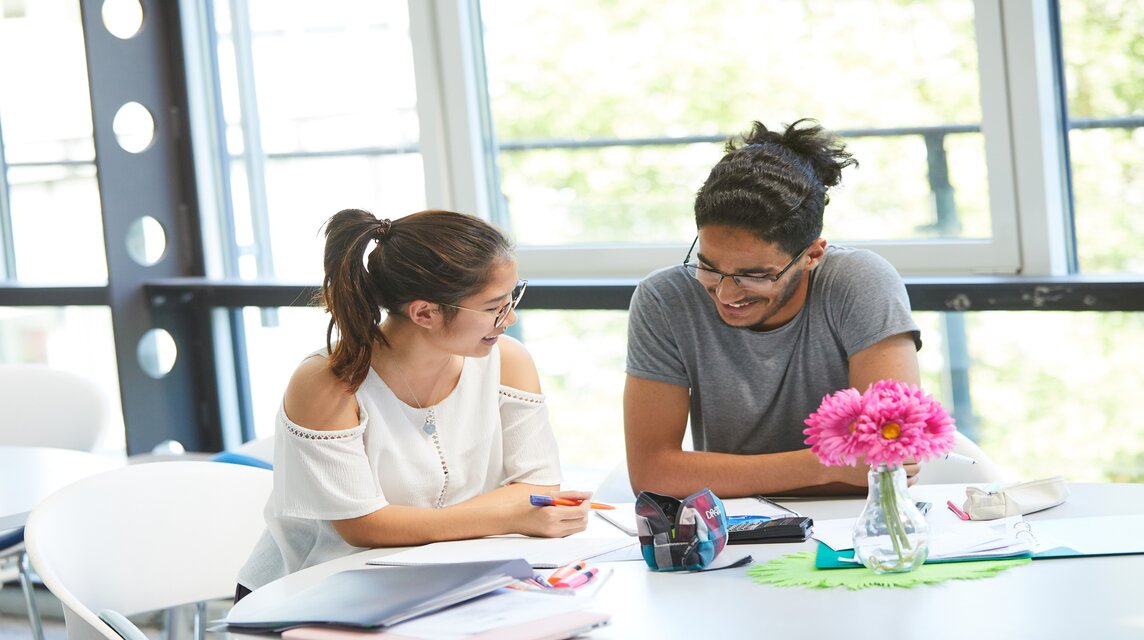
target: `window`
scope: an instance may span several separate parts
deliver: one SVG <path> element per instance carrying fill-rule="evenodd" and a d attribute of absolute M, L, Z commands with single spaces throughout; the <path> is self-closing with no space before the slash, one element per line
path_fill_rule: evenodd
<path fill-rule="evenodd" d="M 102 214 L 96 174 L 86 58 L 79 3 L 72 0 L 45 0 L 34 2 L 0 2 L 0 287 L 10 283 L 22 289 L 58 285 L 97 286 L 106 284 L 108 271 L 103 238 Z M 112 420 L 121 423 L 117 367 L 109 308 L 96 306 L 0 306 L 0 363 L 41 364 L 69 371 L 97 382 L 106 391 Z M 109 453 L 123 450 L 122 436 L 118 441 L 98 443 Z"/>
<path fill-rule="evenodd" d="M 321 277 L 321 223 L 342 208 L 365 208 L 382 217 L 396 217 L 425 208 L 424 173 L 419 149 L 420 127 L 407 8 L 400 2 L 283 3 L 266 0 L 234 3 L 218 0 L 212 3 L 218 49 L 204 52 L 205 66 L 218 76 L 218 85 L 202 84 L 205 94 L 217 94 L 225 140 L 213 142 L 226 151 L 218 188 L 224 195 L 216 215 L 219 244 L 212 246 L 214 270 L 233 277 L 315 280 Z"/>
<path fill-rule="evenodd" d="M 1065 86 L 1066 90 L 1075 226 L 1079 267 L 1082 272 L 1144 272 L 1144 260 L 1137 247 L 1142 231 L 1139 212 L 1144 204 L 1144 130 L 1144 7 L 1140 3 L 1105 0 L 1059 2 Z"/>
<path fill-rule="evenodd" d="M 31 3 L 14 3 L 0 14 L 0 67 L 0 171 L 0 200 L 0 278 L 29 283 L 104 284 L 107 279 L 100 204 L 94 164 L 94 150 L 84 42 L 77 1 L 56 0 Z M 35 59 L 35 64 L 12 63 Z"/>
<path fill-rule="evenodd" d="M 810 115 L 844 136 L 862 167 L 847 171 L 827 210 L 825 235 L 834 243 L 871 245 L 905 271 L 1017 271 L 1014 217 L 1004 180 L 993 180 L 985 168 L 1005 154 L 1006 130 L 994 126 L 983 136 L 983 87 L 998 91 L 977 69 L 998 63 L 1000 34 L 975 22 L 991 20 L 992 5 L 959 0 L 903 3 L 870 1 L 661 1 L 538 3 L 525 0 L 481 0 L 483 39 L 503 196 L 503 220 L 520 238 L 529 275 L 640 275 L 676 260 L 675 249 L 657 250 L 654 245 L 683 245 L 694 235 L 693 196 L 721 154 L 725 137 L 745 131 L 755 119 L 773 129 Z"/>

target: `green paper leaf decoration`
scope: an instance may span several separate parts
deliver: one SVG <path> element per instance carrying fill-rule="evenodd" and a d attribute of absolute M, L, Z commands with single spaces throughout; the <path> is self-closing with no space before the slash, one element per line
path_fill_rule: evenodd
<path fill-rule="evenodd" d="M 892 574 L 876 574 L 864 567 L 856 567 L 852 569 L 817 569 L 812 552 L 799 552 L 772 560 L 764 564 L 751 567 L 746 571 L 755 583 L 782 586 L 804 586 L 814 588 L 831 588 L 841 586 L 854 590 L 876 587 L 894 587 L 909 588 L 921 584 L 930 584 L 955 579 L 977 579 L 991 577 L 1004 570 L 1029 563 L 1029 558 L 926 564 L 911 572 Z"/>

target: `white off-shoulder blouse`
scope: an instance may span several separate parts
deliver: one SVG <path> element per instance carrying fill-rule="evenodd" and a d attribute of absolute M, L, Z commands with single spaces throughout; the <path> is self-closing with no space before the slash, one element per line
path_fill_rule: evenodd
<path fill-rule="evenodd" d="M 293 423 L 280 405 L 276 420 L 273 491 L 265 509 L 267 528 L 238 577 L 238 582 L 251 590 L 300 569 L 362 550 L 343 541 L 330 521 L 363 516 L 391 504 L 433 508 L 442 489 L 444 474 L 436 446 L 422 428 L 427 410 L 403 404 L 371 368 L 356 395 L 361 423 L 352 429 L 319 432 Z M 561 480 L 558 452 L 544 396 L 500 385 L 500 348 L 495 346 L 487 358 L 465 358 L 459 381 L 449 396 L 434 407 L 439 443 L 450 474 L 444 505 L 456 504 L 513 482 L 556 486 Z"/>

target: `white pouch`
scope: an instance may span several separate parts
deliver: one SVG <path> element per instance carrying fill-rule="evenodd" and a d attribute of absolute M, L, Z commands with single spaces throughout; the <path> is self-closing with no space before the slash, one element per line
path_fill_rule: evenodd
<path fill-rule="evenodd" d="M 973 487 L 966 487 L 967 500 L 964 505 L 964 510 L 972 520 L 988 520 L 1017 515 L 1022 515 L 1046 509 L 1063 503 L 1068 496 L 1068 487 L 1061 476 L 1053 477 L 984 489 Z"/>

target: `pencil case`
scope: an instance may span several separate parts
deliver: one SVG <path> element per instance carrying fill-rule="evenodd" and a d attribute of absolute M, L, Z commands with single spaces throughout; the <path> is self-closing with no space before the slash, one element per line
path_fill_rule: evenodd
<path fill-rule="evenodd" d="M 681 500 L 673 497 L 644 491 L 637 496 L 635 507 L 637 529 L 642 555 L 649 568 L 656 571 L 692 571 L 702 569 L 709 565 L 725 547 L 727 540 L 727 523 L 724 508 L 720 499 L 707 488 Z"/>
<path fill-rule="evenodd" d="M 1068 498 L 1068 487 L 1061 476 L 1047 478 L 1013 484 L 995 488 L 986 488 L 966 487 L 967 500 L 964 505 L 964 510 L 972 520 L 988 520 L 1017 515 L 1022 515 L 1046 509 L 1063 503 Z"/>

